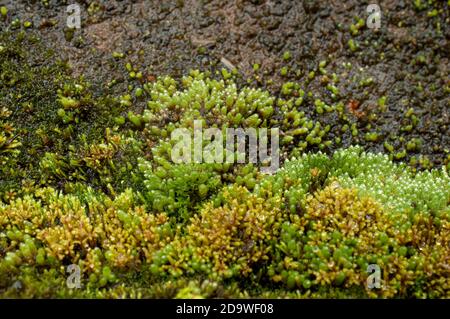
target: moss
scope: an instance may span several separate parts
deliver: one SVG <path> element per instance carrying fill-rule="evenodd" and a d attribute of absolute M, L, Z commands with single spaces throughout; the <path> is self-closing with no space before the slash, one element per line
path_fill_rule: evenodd
<path fill-rule="evenodd" d="M 415 297 L 431 296 L 446 297 L 445 259 L 448 254 L 450 180 L 446 171 L 415 173 L 389 161 L 386 156 L 363 153 L 358 147 L 337 152 L 331 159 L 323 154 L 309 154 L 287 162 L 278 173 L 254 182 L 252 193 L 239 185 L 213 190 L 217 194 L 181 223 L 177 219 L 155 210 L 152 202 L 131 189 L 110 199 L 101 192 L 79 185 L 72 188 L 73 195 L 64 195 L 51 188 L 36 188 L 27 195 L 0 206 L 0 247 L 2 252 L 0 288 L 4 296 L 16 296 L 14 282 L 19 281 L 26 288 L 19 293 L 23 296 L 110 296 L 119 293 L 130 297 L 136 294 L 182 296 L 212 296 L 215 288 L 206 294 L 195 284 L 185 282 L 183 278 L 207 276 L 214 287 L 223 286 L 234 289 L 229 280 L 235 277 L 247 288 L 254 286 L 263 295 L 270 295 L 270 282 L 283 290 L 283 295 L 296 288 L 303 295 L 320 297 L 336 294 L 382 297 L 406 296 Z M 193 192 L 203 201 L 208 197 L 210 176 L 185 182 L 172 177 L 192 178 L 182 173 L 182 167 L 176 166 L 165 171 L 156 170 L 146 177 L 150 182 L 154 176 L 161 179 L 148 189 L 163 189 L 159 197 L 176 190 L 178 200 Z M 355 291 L 353 287 L 365 285 L 366 266 L 376 262 L 383 270 L 384 289 L 378 291 L 364 290 Z M 65 289 L 65 265 L 78 264 L 83 271 L 83 289 L 78 292 Z M 168 278 L 178 283 L 172 288 L 157 283 Z M 186 211 L 192 211 L 195 202 L 181 202 Z M 137 282 L 132 275 L 142 271 L 149 273 Z M 130 290 L 119 287 L 129 281 L 134 288 Z M 147 282 L 155 282 L 154 289 L 143 288 Z M 249 175 L 253 169 L 249 167 L 240 173 Z M 185 166 L 186 171 L 192 172 L 193 167 Z M 396 273 L 396 277 L 385 277 L 390 273 Z"/>
<path fill-rule="evenodd" d="M 196 206 L 216 192 L 218 188 L 222 185 L 222 180 L 220 175 L 216 170 L 216 165 L 212 164 L 192 164 L 170 165 L 160 166 L 155 169 L 152 169 L 150 162 L 141 162 L 139 166 L 144 178 L 143 183 L 145 187 L 144 196 L 150 208 L 155 211 L 160 212 L 165 212 L 178 218 L 186 220 L 190 217 L 192 211 Z"/>
<path fill-rule="evenodd" d="M 7 297 L 113 297 L 166 297 L 170 298 L 245 297 L 448 297 L 449 190 L 448 157 L 440 170 L 431 170 L 433 160 L 419 153 L 427 144 L 408 133 L 424 129 L 420 109 L 406 108 L 405 116 L 387 139 L 385 117 L 390 96 L 375 97 L 375 110 L 362 99 L 347 101 L 343 87 L 360 88 L 374 89 L 375 79 L 354 69 L 350 62 L 343 62 L 344 74 L 337 75 L 329 57 L 308 69 L 290 73 L 292 54 L 285 52 L 280 75 L 290 78 L 279 83 L 279 92 L 248 86 L 235 69 L 210 72 L 192 71 L 181 78 L 148 76 L 134 60 L 126 61 L 123 53 L 114 53 L 110 60 L 125 73 L 115 79 L 99 79 L 100 84 L 92 84 L 83 77 L 72 78 L 69 67 L 41 44 L 32 27 L 17 20 L 14 24 L 17 30 L 0 32 L 0 174 L 0 295 Z M 196 119 L 206 127 L 227 128 L 281 129 L 281 152 L 283 167 L 273 175 L 263 177 L 257 164 L 188 163 L 176 164 L 170 159 L 174 144 L 170 136 L 178 127 L 193 133 Z M 384 288 L 379 291 L 366 290 L 367 266 L 370 262 L 382 266 Z M 70 290 L 66 285 L 66 267 L 72 263 L 82 269 L 82 289 Z M 365 24 L 359 18 L 349 30 L 357 37 Z M 362 151 L 384 147 L 391 157 Z M 390 158 L 400 162 L 413 158 L 414 170 L 401 163 L 393 163 Z M 360 49 L 355 38 L 347 42 L 352 52 Z M 257 73 L 260 63 L 252 66 Z M 361 142 L 364 147 L 350 147 Z"/>
<path fill-rule="evenodd" d="M 283 53 L 283 59 L 286 61 L 290 60 L 292 56 L 290 52 L 288 51 L 287 51 Z"/>
<path fill-rule="evenodd" d="M 0 8 L 0 13 L 2 17 L 6 17 L 8 13 L 8 11 L 7 7 L 3 6 L 1 7 Z"/>
<path fill-rule="evenodd" d="M 225 190 L 222 196 L 223 206 L 215 207 L 211 204 L 206 205 L 198 214 L 192 218 L 186 228 L 187 232 L 185 236 L 175 240 L 170 251 L 174 254 L 174 258 L 169 258 L 169 265 L 160 265 L 160 271 L 168 271 L 174 274 L 204 272 L 217 281 L 220 277 L 226 278 L 237 277 L 235 278 L 245 277 L 255 272 L 254 268 L 268 260 L 271 249 L 270 243 L 275 241 L 283 214 L 280 206 L 281 198 L 275 198 L 267 201 L 250 194 L 245 188 L 237 187 Z"/>
<path fill-rule="evenodd" d="M 15 156 L 9 156 L 7 164 L 2 166 L 2 172 L 5 183 L 2 183 L 0 192 L 4 193 L 11 188 L 20 189 L 20 180 L 25 176 L 38 180 L 44 175 L 47 185 L 60 186 L 73 181 L 86 181 L 90 173 L 89 168 L 71 164 L 83 162 L 81 149 L 87 144 L 101 143 L 107 127 L 114 123 L 113 115 L 120 115 L 120 107 L 113 98 L 106 96 L 95 99 L 90 89 L 90 84 L 81 79 L 73 79 L 68 76 L 67 66 L 53 59 L 54 55 L 51 51 L 45 50 L 34 35 L 30 34 L 1 32 L 0 41 L 9 43 L 8 47 L 0 56 L 0 61 L 3 80 L 0 88 L 3 105 L 21 105 L 18 111 L 0 119 L 2 126 L 9 122 L 14 123 L 13 132 L 2 131 L 1 135 L 5 140 L 2 148 L 15 149 Z M 111 160 L 120 166 L 128 161 L 118 156 Z M 123 190 L 118 180 L 110 182 Z M 42 64 L 42 61 L 53 61 L 45 66 L 35 66 Z M 29 54 L 29 47 L 33 47 L 34 55 Z M 93 181 L 99 188 L 101 181 L 95 183 L 96 176 Z M 12 85 L 15 90 L 10 94 Z M 109 175 L 114 176 L 112 169 Z M 12 170 L 17 166 L 20 170 Z M 8 114 L 8 108 L 3 113 Z M 57 177 L 53 178 L 49 174 Z"/>
<path fill-rule="evenodd" d="M 171 234 L 167 227 L 167 218 L 164 214 L 156 215 L 147 214 L 144 208 L 135 205 L 134 195 L 131 190 L 119 195 L 113 201 L 103 196 L 96 194 L 90 189 L 86 189 L 84 194 L 77 198 L 71 195 L 63 196 L 52 189 L 37 190 L 34 196 L 42 201 L 29 196 L 12 202 L 9 206 L 0 208 L 1 214 L 2 235 L 6 235 L 6 241 L 2 241 L 2 248 L 9 251 L 0 264 L 3 271 L 17 277 L 1 277 L 0 286 L 8 293 L 13 280 L 22 280 L 26 285 L 30 275 L 27 269 L 32 269 L 36 277 L 50 269 L 57 271 L 52 274 L 65 283 L 65 266 L 75 264 L 81 268 L 84 278 L 90 278 L 86 288 L 101 287 L 117 281 L 113 272 L 123 272 L 137 267 L 141 264 L 151 262 L 153 253 L 169 239 Z M 31 290 L 34 284 L 32 281 L 26 288 Z M 81 196 L 89 204 L 82 204 Z"/>
<path fill-rule="evenodd" d="M 349 49 L 353 52 L 357 51 L 358 49 L 358 44 L 352 39 L 351 38 L 348 42 Z"/>

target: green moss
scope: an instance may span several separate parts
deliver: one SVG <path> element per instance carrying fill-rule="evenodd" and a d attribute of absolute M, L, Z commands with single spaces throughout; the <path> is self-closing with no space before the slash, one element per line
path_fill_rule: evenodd
<path fill-rule="evenodd" d="M 352 295 L 355 283 L 364 286 L 366 278 L 362 276 L 368 264 L 376 261 L 386 271 L 399 274 L 385 282 L 385 289 L 360 291 L 359 296 L 380 297 L 413 296 L 428 294 L 444 297 L 446 293 L 438 288 L 446 282 L 445 269 L 440 266 L 448 254 L 448 246 L 427 244 L 428 237 L 440 242 L 448 240 L 447 228 L 450 222 L 448 212 L 450 178 L 445 170 L 415 174 L 388 160 L 386 156 L 363 153 L 359 147 L 336 152 L 332 159 L 322 154 L 309 154 L 287 162 L 279 172 L 254 183 L 252 193 L 241 186 L 226 187 L 220 192 L 220 184 L 212 185 L 205 165 L 191 166 L 176 165 L 169 169 L 160 168 L 145 175 L 148 194 L 143 202 L 146 206 L 139 206 L 141 194 L 131 189 L 110 199 L 101 192 L 80 185 L 72 190 L 73 195 L 63 195 L 50 188 L 35 189 L 30 195 L 0 205 L 0 247 L 3 254 L 0 264 L 0 293 L 6 296 L 17 296 L 18 291 L 12 288 L 13 280 L 20 280 L 27 288 L 21 296 L 108 296 L 116 294 L 127 283 L 134 288 L 121 292 L 129 297 L 138 291 L 148 296 L 167 296 L 159 282 L 168 276 L 180 284 L 171 297 L 186 295 L 184 276 L 207 276 L 214 287 L 224 286 L 231 290 L 230 279 L 235 277 L 248 288 L 256 285 L 261 296 L 273 291 L 272 284 L 280 288 L 284 296 L 292 288 L 313 297 L 332 296 L 337 288 L 345 296 Z M 170 209 L 170 205 L 191 212 L 195 206 L 194 193 L 198 200 L 204 200 L 212 193 L 218 195 L 180 224 L 159 211 Z M 83 271 L 83 288 L 77 292 L 64 289 L 65 277 L 64 266 L 77 263 Z M 155 200 L 170 199 L 173 191 L 176 195 L 165 209 L 155 209 Z M 211 288 L 208 292 L 192 288 L 198 295 L 213 296 L 216 290 Z M 133 279 L 133 273 L 143 273 L 144 282 Z M 426 272 L 421 264 L 433 268 L 433 272 Z M 247 167 L 241 174 L 248 174 L 253 168 Z M 147 164 L 141 164 L 143 172 L 148 172 Z M 239 296 L 235 286 L 231 296 Z M 422 225 L 433 225 L 426 231 Z M 147 282 L 153 282 L 153 288 L 148 288 Z"/>
<path fill-rule="evenodd" d="M 0 13 L 2 17 L 6 17 L 8 13 L 8 11 L 7 7 L 3 6 L 1 7 L 0 8 Z"/>
<path fill-rule="evenodd" d="M 288 51 L 286 51 L 285 53 L 284 51 L 283 58 L 286 62 L 287 61 L 291 59 L 291 57 L 292 57 L 290 52 Z"/>
<path fill-rule="evenodd" d="M 358 49 L 358 44 L 352 39 L 351 38 L 348 42 L 349 49 L 353 52 L 356 52 Z"/>
<path fill-rule="evenodd" d="M 24 32 L 19 20 L 18 30 L 0 32 L 0 174 L 0 295 L 6 297 L 94 298 L 143 297 L 338 297 L 449 297 L 447 270 L 450 185 L 447 158 L 440 170 L 429 170 L 433 164 L 428 157 L 416 153 L 411 164 L 426 171 L 418 172 L 402 164 L 396 164 L 384 155 L 363 152 L 363 148 L 348 146 L 359 143 L 370 148 L 382 145 L 394 160 L 405 161 L 421 149 L 423 140 L 407 135 L 420 125 L 420 110 L 408 109 L 400 124 L 403 128 L 392 133 L 392 141 L 384 139 L 384 116 L 360 107 L 358 101 L 346 102 L 339 89 L 346 86 L 345 77 L 326 71 L 334 66 L 325 60 L 305 75 L 305 82 L 281 81 L 277 92 L 245 86 L 236 69 L 213 72 L 194 70 L 182 78 L 162 76 L 147 82 L 143 71 L 123 59 L 125 54 L 113 53 L 112 62 L 123 64 L 122 79 L 98 79 L 102 86 L 91 84 L 82 77 L 72 78 L 68 66 L 43 46 L 30 30 Z M 282 132 L 280 152 L 283 167 L 273 175 L 261 176 L 258 164 L 191 163 L 177 164 L 170 159 L 174 144 L 170 137 L 178 127 L 192 133 L 196 119 L 206 128 L 279 128 Z M 387 274 L 386 289 L 374 291 L 365 290 L 366 270 L 369 263 L 378 263 Z M 82 289 L 67 289 L 65 268 L 72 263 L 82 268 Z M 352 74 L 352 81 L 366 88 L 374 83 L 373 78 Z M 356 36 L 365 25 L 360 18 L 350 29 Z M 383 96 L 378 99 L 379 111 L 386 111 L 388 97 Z M 344 63 L 345 72 L 353 72 L 351 62 Z M 359 45 L 349 40 L 350 49 L 355 52 Z M 289 68 L 284 66 L 280 75 L 289 76 Z M 287 51 L 282 58 L 287 62 L 293 58 Z M 16 289 L 19 282 L 25 289 Z"/>

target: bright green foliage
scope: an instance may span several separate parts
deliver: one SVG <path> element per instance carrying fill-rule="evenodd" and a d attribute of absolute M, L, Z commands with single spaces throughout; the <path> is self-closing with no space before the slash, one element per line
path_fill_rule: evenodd
<path fill-rule="evenodd" d="M 152 170 L 151 163 L 142 161 L 139 166 L 144 178 L 143 183 L 145 187 L 144 196 L 150 209 L 157 212 L 165 212 L 185 220 L 196 206 L 198 204 L 216 192 L 221 185 L 221 177 L 215 170 L 215 164 L 185 164 L 173 165 L 159 166 Z"/>
<path fill-rule="evenodd" d="M 328 61 L 320 62 L 318 70 L 310 71 L 309 81 L 320 77 L 329 98 L 308 90 L 308 84 L 292 82 L 281 83 L 278 96 L 266 90 L 244 87 L 225 69 L 214 78 L 211 74 L 194 71 L 179 80 L 166 76 L 147 82 L 142 72 L 125 60 L 129 82 L 115 90 L 116 79 L 107 79 L 101 89 L 95 88 L 82 77 L 75 79 L 69 76 L 67 64 L 55 61 L 41 65 L 52 56 L 31 33 L 2 31 L 0 37 L 0 297 L 186 298 L 227 297 L 416 297 L 449 298 L 450 200 L 449 156 L 441 169 L 416 172 L 404 164 L 393 163 L 422 148 L 422 140 L 415 138 L 386 142 L 375 122 L 360 126 L 365 113 L 358 110 L 359 102 L 344 104 L 336 75 L 327 77 Z M 271 176 L 260 175 L 258 164 L 174 163 L 171 156 L 175 144 L 170 135 L 179 127 L 194 135 L 195 120 L 200 120 L 204 128 L 228 128 L 281 129 L 280 148 L 282 168 Z M 366 284 L 368 264 L 378 264 L 382 271 L 383 289 L 370 291 Z M 67 267 L 73 264 L 81 268 L 81 289 L 71 289 L 66 286 Z M 406 135 L 419 125 L 418 113 L 409 108 L 399 131 Z M 381 143 L 391 156 L 364 152 L 362 147 L 348 147 L 360 143 L 371 145 Z M 293 55 L 285 53 L 282 74 L 292 73 Z M 356 37 L 365 24 L 356 20 L 350 31 Z M 431 160 L 421 155 L 416 158 L 422 167 L 429 168 Z M 381 97 L 377 105 L 384 110 L 387 97 Z M 358 42 L 350 38 L 349 46 L 358 51 Z M 374 84 L 368 78 L 361 82 L 364 86 Z M 347 146 L 329 155 L 339 145 Z M 416 8 L 425 6 L 416 0 Z"/>
<path fill-rule="evenodd" d="M 365 291 L 371 296 L 391 297 L 395 296 L 434 297 L 448 296 L 449 281 L 446 257 L 450 252 L 449 240 L 450 214 L 450 179 L 446 170 L 413 173 L 403 165 L 394 164 L 385 156 L 362 152 L 360 147 L 337 151 L 331 159 L 319 154 L 303 156 L 286 164 L 284 169 L 277 175 L 296 176 L 305 181 L 298 200 L 304 204 L 299 207 L 291 207 L 291 212 L 296 208 L 298 213 L 291 216 L 291 220 L 283 225 L 279 253 L 275 255 L 275 263 L 268 268 L 268 273 L 275 282 L 283 282 L 288 288 L 313 289 L 323 293 L 323 286 L 328 287 L 333 285 L 364 288 L 367 264 L 378 264 L 384 271 L 384 289 Z M 313 185 L 313 175 L 323 185 L 329 185 L 322 190 L 305 196 L 303 192 Z M 396 274 L 392 278 L 386 274 Z"/>
<path fill-rule="evenodd" d="M 54 189 L 47 188 L 36 191 L 35 198 L 28 196 L 14 201 L 10 204 L 0 206 L 0 249 L 1 253 L 0 266 L 0 291 L 7 295 L 15 296 L 14 282 L 20 282 L 24 287 L 23 296 L 50 296 L 65 288 L 66 267 L 72 264 L 79 265 L 83 275 L 84 289 L 95 289 L 118 281 L 116 274 L 136 269 L 143 263 L 147 263 L 152 260 L 153 253 L 173 237 L 166 214 L 151 215 L 146 213 L 144 207 L 135 205 L 134 194 L 129 190 L 119 195 L 113 200 L 96 193 L 91 189 L 86 189 L 83 198 L 87 203 L 82 202 L 78 196 L 58 194 Z M 39 284 L 41 276 L 55 282 L 53 287 L 45 279 Z"/>
<path fill-rule="evenodd" d="M 206 205 L 198 215 L 194 216 L 186 227 L 186 234 L 178 238 L 168 247 L 163 250 L 167 257 L 167 265 L 162 259 L 160 264 L 156 259 L 157 272 L 167 271 L 174 276 L 185 274 L 205 273 L 215 280 L 234 277 L 239 278 L 248 276 L 268 260 L 277 237 L 284 214 L 281 209 L 281 197 L 274 197 L 269 200 L 265 200 L 249 193 L 244 187 L 234 187 L 225 190 L 223 196 L 224 205 L 216 208 L 212 203 Z"/>
<path fill-rule="evenodd" d="M 447 207 L 450 194 L 450 179 L 446 171 L 426 171 L 413 174 L 405 165 L 396 165 L 389 161 L 388 156 L 376 155 L 362 152 L 360 148 L 353 148 L 346 151 L 338 151 L 333 155 L 334 166 L 331 174 L 334 176 L 339 176 L 339 182 L 346 187 L 353 187 L 357 188 L 364 194 L 372 196 L 385 205 L 392 211 L 396 213 L 403 214 L 408 211 L 414 212 L 427 211 L 434 214 Z"/>
<path fill-rule="evenodd" d="M 252 192 L 239 185 L 224 186 L 214 165 L 198 164 L 168 165 L 162 161 L 153 170 L 149 162 L 141 161 L 140 168 L 145 187 L 142 194 L 130 189 L 110 199 L 99 191 L 77 184 L 71 184 L 71 195 L 63 195 L 50 188 L 37 188 L 28 195 L 0 206 L 0 291 L 7 296 L 141 296 L 200 297 L 217 296 L 219 287 L 235 296 L 272 296 L 276 288 L 281 296 L 313 297 L 336 296 L 402 297 L 448 297 L 448 265 L 450 224 L 449 207 L 450 193 L 448 173 L 444 170 L 414 173 L 402 165 L 394 164 L 385 156 L 362 152 L 360 147 L 337 151 L 332 158 L 320 153 L 307 154 L 287 162 L 277 174 L 256 181 Z M 73 292 L 65 286 L 65 266 L 78 264 L 83 272 L 83 288 Z M 382 270 L 383 290 L 369 290 L 366 285 L 368 264 L 377 264 Z M 208 284 L 195 281 L 208 277 Z M 249 167 L 241 172 L 247 174 L 252 171 Z"/>

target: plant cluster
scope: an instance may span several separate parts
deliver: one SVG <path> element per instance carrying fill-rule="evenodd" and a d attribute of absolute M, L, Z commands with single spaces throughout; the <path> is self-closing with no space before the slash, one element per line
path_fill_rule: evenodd
<path fill-rule="evenodd" d="M 400 136 L 385 136 L 376 118 L 386 110 L 389 97 L 379 97 L 374 111 L 360 109 L 358 100 L 343 100 L 343 89 L 348 83 L 369 89 L 375 80 L 361 70 L 345 81 L 330 71 L 331 61 L 323 60 L 313 67 L 304 83 L 283 82 L 278 93 L 237 84 L 235 71 L 219 70 L 215 73 L 194 71 L 180 79 L 165 76 L 151 79 L 129 61 L 124 64 L 129 80 L 117 90 L 114 78 L 99 90 L 82 77 L 72 78 L 66 63 L 52 59 L 53 54 L 41 46 L 35 34 L 19 23 L 15 30 L 0 31 L 0 296 L 13 297 L 309 297 L 373 297 L 450 298 L 450 197 L 449 156 L 440 169 L 432 169 L 430 159 L 421 155 L 412 161 L 426 170 L 417 171 L 401 161 L 420 151 L 425 144 L 419 136 L 412 135 L 421 125 L 420 110 L 408 107 L 399 126 Z M 280 129 L 282 168 L 273 175 L 263 176 L 257 164 L 227 163 L 174 163 L 171 159 L 174 143 L 170 136 L 177 128 L 193 133 L 196 119 L 206 128 L 229 128 Z M 357 39 L 364 30 L 364 21 L 356 19 L 349 29 L 351 55 L 362 49 Z M 377 264 L 382 272 L 382 289 L 368 289 L 367 266 Z M 81 289 L 71 289 L 66 286 L 67 268 L 72 264 L 81 269 Z M 370 145 L 377 145 L 388 153 L 383 155 L 363 151 Z M 286 51 L 282 58 L 285 64 L 294 63 L 293 53 Z M 320 81 L 320 93 L 307 88 L 313 81 Z M 418 11 L 434 7 L 421 2 L 414 1 Z M 282 76 L 289 76 L 290 69 L 286 64 L 281 71 Z M 8 17 L 8 10 L 2 6 L 0 16 Z M 344 74 L 353 65 L 343 62 Z M 126 57 L 115 53 L 114 62 Z M 362 143 L 366 148 L 350 146 Z M 417 56 L 416 64 L 425 60 Z"/>
<path fill-rule="evenodd" d="M 238 295 L 256 295 L 249 286 L 270 296 L 271 287 L 284 291 L 282 295 L 318 297 L 338 295 L 380 297 L 449 297 L 448 269 L 450 214 L 450 178 L 445 170 L 416 173 L 402 165 L 392 163 L 386 156 L 365 153 L 359 147 L 335 152 L 333 158 L 319 152 L 291 159 L 278 173 L 259 179 L 251 193 L 245 186 L 233 185 L 219 187 L 188 216 L 180 219 L 177 213 L 182 206 L 188 213 L 194 209 L 190 200 L 198 197 L 203 174 L 209 174 L 207 169 L 187 167 L 195 178 L 186 189 L 171 174 L 159 176 L 161 189 L 190 195 L 170 215 L 155 208 L 156 187 L 153 202 L 131 188 L 111 198 L 99 191 L 77 184 L 72 194 L 64 195 L 52 188 L 38 188 L 33 193 L 0 206 L 0 284 L 3 294 L 9 296 L 30 296 L 71 295 L 65 287 L 66 267 L 74 263 L 82 269 L 84 287 L 77 293 L 81 296 L 110 296 L 120 292 L 127 297 L 138 292 L 143 296 L 155 296 L 159 290 L 162 295 L 202 295 L 194 282 L 206 277 L 215 288 L 202 296 L 213 296 L 219 287 L 239 290 Z M 382 269 L 382 290 L 372 290 L 367 287 L 367 266 L 377 264 Z M 187 286 L 170 289 L 167 282 L 186 282 Z M 127 283 L 133 284 L 134 289 L 124 289 Z M 144 288 L 146 283 L 152 283 L 150 288 Z"/>

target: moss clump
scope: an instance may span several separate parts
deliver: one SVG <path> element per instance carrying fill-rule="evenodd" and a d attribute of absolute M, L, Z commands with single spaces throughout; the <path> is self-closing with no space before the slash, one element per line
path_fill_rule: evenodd
<path fill-rule="evenodd" d="M 0 247 L 3 255 L 0 264 L 0 286 L 4 294 L 14 294 L 13 283 L 18 281 L 27 285 L 25 295 L 38 296 L 42 293 L 29 276 L 45 276 L 50 271 L 59 284 L 54 289 L 64 289 L 65 270 L 68 265 L 74 264 L 79 266 L 83 274 L 84 289 L 95 289 L 116 282 L 121 274 L 138 269 L 141 264 L 151 262 L 153 253 L 163 246 L 173 236 L 168 223 L 168 217 L 164 214 L 153 215 L 147 214 L 144 207 L 135 205 L 134 194 L 129 190 L 111 200 L 87 188 L 82 196 L 62 195 L 50 188 L 37 190 L 34 197 L 29 196 L 14 201 L 9 205 L 0 207 L 0 223 L 2 230 L 0 237 Z M 43 281 L 41 285 L 50 284 Z"/>
<path fill-rule="evenodd" d="M 277 282 L 281 281 L 290 288 L 317 290 L 332 286 L 350 288 L 354 286 L 362 288 L 366 287 L 368 265 L 372 263 L 379 265 L 384 271 L 387 279 L 390 273 L 401 273 L 399 268 L 405 265 L 406 259 L 398 256 L 399 245 L 395 237 L 394 228 L 388 214 L 383 210 L 382 206 L 370 197 L 359 197 L 356 189 L 341 188 L 338 183 L 334 183 L 306 198 L 306 213 L 292 223 L 285 224 L 280 245 L 283 249 L 278 263 L 274 263 L 269 269 L 273 280 Z M 392 297 L 401 292 L 395 289 L 397 283 L 397 279 L 388 279 L 383 283 L 384 289 L 379 292 L 379 296 Z M 367 288 L 366 294 L 376 296 L 377 292 L 372 292 Z M 299 236 L 298 232 L 303 234 Z"/>
<path fill-rule="evenodd" d="M 125 84 L 114 78 L 100 89 L 83 78 L 70 77 L 70 68 L 42 46 L 31 30 L 20 30 L 21 24 L 14 23 L 17 31 L 1 31 L 0 37 L 0 295 L 7 297 L 301 297 L 449 297 L 448 260 L 449 253 L 450 183 L 447 157 L 441 170 L 415 171 L 391 160 L 401 161 L 424 147 L 420 138 L 405 136 L 421 128 L 418 108 L 407 110 L 396 134 L 386 134 L 385 123 L 377 123 L 377 114 L 360 109 L 361 100 L 344 101 L 342 78 L 328 71 L 334 66 L 325 59 L 310 71 L 305 84 L 290 80 L 281 84 L 278 96 L 266 90 L 239 86 L 236 80 L 236 71 L 223 70 L 215 75 L 194 70 L 179 80 L 168 76 L 149 77 L 130 62 L 124 61 Z M 206 127 L 223 130 L 227 128 L 280 129 L 283 168 L 271 176 L 260 175 L 258 164 L 176 163 L 170 158 L 175 145 L 170 135 L 178 128 L 193 135 L 195 120 Z M 370 290 L 366 284 L 368 264 L 377 264 L 382 270 L 382 290 Z M 76 264 L 81 270 L 81 288 L 73 290 L 66 286 L 67 268 Z M 295 74 L 293 55 L 285 53 L 281 75 Z M 362 148 L 349 146 L 361 143 L 366 147 L 384 145 L 390 156 L 364 152 Z M 372 87 L 376 81 L 369 75 L 352 76 L 352 82 L 362 79 L 358 89 Z M 349 39 L 351 51 L 364 50 L 365 42 Z M 416 160 L 427 170 L 432 164 L 426 156 L 418 155 Z M 356 37 L 365 25 L 358 20 L 350 29 Z M 378 99 L 379 110 L 386 113 L 388 96 Z M 311 90 L 309 84 L 318 81 L 322 90 Z M 206 140 L 203 146 L 211 146 L 214 141 Z M 350 72 L 352 66 L 348 62 L 343 66 Z M 115 63 L 124 56 L 114 54 Z"/>
<path fill-rule="evenodd" d="M 272 245 L 275 241 L 283 218 L 282 201 L 281 197 L 274 197 L 267 201 L 249 193 L 247 189 L 240 187 L 225 189 L 221 196 L 221 200 L 224 204 L 216 208 L 214 201 L 208 204 L 195 216 L 189 222 L 186 226 L 186 234 L 176 239 L 171 245 L 169 250 L 163 250 L 169 254 L 167 265 L 161 264 L 158 269 L 159 272 L 168 271 L 174 275 L 205 273 L 212 278 L 219 281 L 223 278 L 244 278 L 250 275 L 254 276 L 258 268 L 268 261 L 273 249 Z"/>
<path fill-rule="evenodd" d="M 192 212 L 201 202 L 205 200 L 213 194 L 221 187 L 222 183 L 221 176 L 216 170 L 216 166 L 212 164 L 187 164 L 171 165 L 165 161 L 166 166 L 159 166 L 154 170 L 149 162 L 141 162 L 140 167 L 144 177 L 143 183 L 145 187 L 144 196 L 149 208 L 156 212 L 164 212 L 181 220 L 185 220 L 189 218 Z"/>
<path fill-rule="evenodd" d="M 51 188 L 37 188 L 29 194 L 0 206 L 0 275 L 0 292 L 6 296 L 78 296 L 101 297 L 117 295 L 132 296 L 213 296 L 222 288 L 233 296 L 271 296 L 275 290 L 282 296 L 312 297 L 337 296 L 402 297 L 448 297 L 447 257 L 449 253 L 450 201 L 450 179 L 446 170 L 415 173 L 404 166 L 392 163 L 386 156 L 362 152 L 359 147 L 336 152 L 331 158 L 323 154 L 305 154 L 301 158 L 288 161 L 280 172 L 257 181 L 252 192 L 237 184 L 217 188 L 194 209 L 187 196 L 181 207 L 192 215 L 183 219 L 155 210 L 152 202 L 136 190 L 128 190 L 109 198 L 100 191 L 74 183 L 71 195 L 64 195 Z M 188 189 L 170 173 L 151 172 L 159 175 L 159 182 L 169 193 L 178 190 L 182 199 L 184 194 L 200 193 L 194 180 Z M 65 286 L 65 268 L 76 263 L 82 270 L 82 289 L 74 291 Z M 377 264 L 382 272 L 382 289 L 373 291 L 366 286 L 368 264 Z M 198 288 L 200 277 L 209 279 L 207 293 Z"/>

